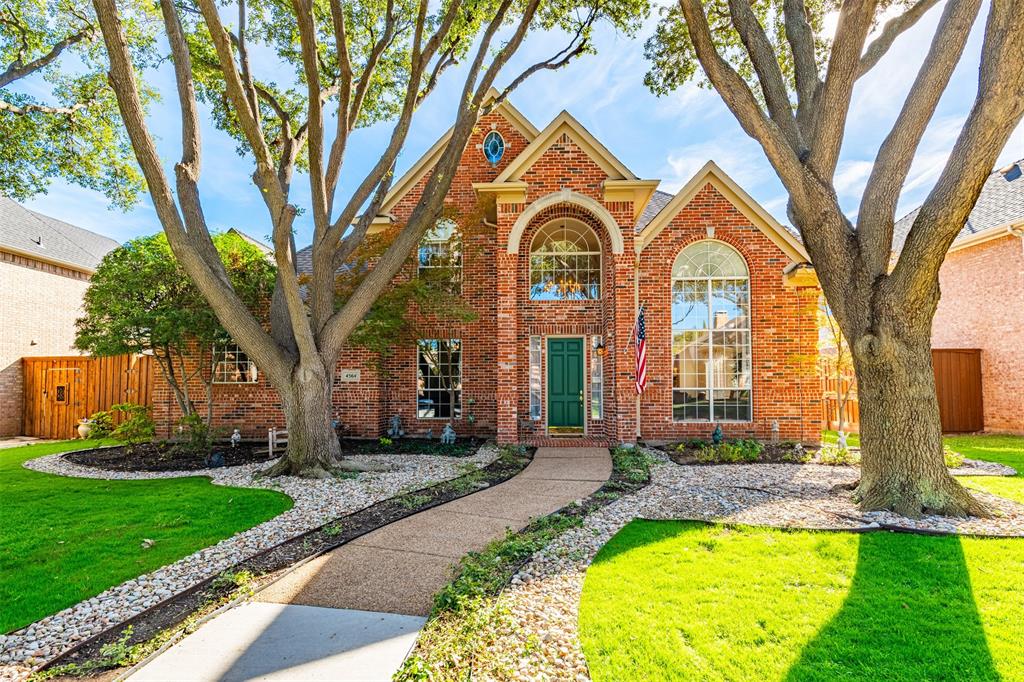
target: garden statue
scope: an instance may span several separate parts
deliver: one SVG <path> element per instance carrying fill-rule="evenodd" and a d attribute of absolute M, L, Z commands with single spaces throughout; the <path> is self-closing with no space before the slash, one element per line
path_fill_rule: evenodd
<path fill-rule="evenodd" d="M 771 426 L 771 443 L 776 445 L 779 441 L 779 435 L 780 429 L 778 419 L 772 421 Z"/>
<path fill-rule="evenodd" d="M 449 422 L 445 426 L 441 434 L 440 440 L 442 444 L 450 445 L 456 443 L 456 433 Z"/>
<path fill-rule="evenodd" d="M 242 437 L 239 429 L 235 428 L 230 437 L 231 448 L 235 448 L 241 443 Z"/>
<path fill-rule="evenodd" d="M 79 420 L 77 430 L 80 438 L 84 440 L 88 438 L 92 430 L 92 423 L 88 418 L 83 418 Z"/>
<path fill-rule="evenodd" d="M 840 449 L 844 450 L 848 449 L 847 435 L 845 431 L 839 430 L 837 438 L 837 444 Z"/>
<path fill-rule="evenodd" d="M 793 454 L 796 461 L 801 462 L 804 460 L 805 453 L 804 448 L 802 443 L 797 442 L 793 449 Z"/>
<path fill-rule="evenodd" d="M 427 440 L 434 440 L 434 429 L 427 429 Z"/>
<path fill-rule="evenodd" d="M 214 452 L 206 458 L 205 462 L 208 468 L 217 468 L 225 466 L 224 454 L 220 452 Z"/>
<path fill-rule="evenodd" d="M 394 439 L 400 438 L 404 435 L 404 431 L 402 427 L 401 418 L 399 414 L 394 414 L 390 421 L 391 425 L 387 433 L 388 437 Z"/>
<path fill-rule="evenodd" d="M 723 433 L 720 425 L 716 425 L 716 427 L 712 433 L 711 438 L 714 445 L 720 445 L 723 440 Z"/>

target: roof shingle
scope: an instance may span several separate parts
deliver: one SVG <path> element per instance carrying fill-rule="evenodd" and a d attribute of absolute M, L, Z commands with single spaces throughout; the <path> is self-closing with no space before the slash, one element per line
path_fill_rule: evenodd
<path fill-rule="evenodd" d="M 6 247 L 20 253 L 37 256 L 41 259 L 63 263 L 90 271 L 94 271 L 104 256 L 120 245 L 112 239 L 28 209 L 7 197 L 0 196 L 0 249 Z"/>

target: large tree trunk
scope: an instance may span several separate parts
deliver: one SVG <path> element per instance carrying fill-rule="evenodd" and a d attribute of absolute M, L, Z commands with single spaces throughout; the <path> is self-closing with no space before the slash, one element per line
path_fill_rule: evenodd
<path fill-rule="evenodd" d="M 288 445 L 282 458 L 264 473 L 268 476 L 292 475 L 308 478 L 326 478 L 334 476 L 342 471 L 377 471 L 382 469 L 342 459 L 339 440 L 332 424 L 333 409 L 331 396 L 332 374 L 321 362 L 307 362 L 294 368 L 290 384 L 285 387 L 276 386 L 281 396 L 288 435 Z"/>
<path fill-rule="evenodd" d="M 948 472 L 944 462 L 941 428 L 931 356 L 930 317 L 927 321 L 916 320 L 908 333 L 897 336 L 890 332 L 862 337 L 851 346 L 855 367 L 860 405 L 861 477 L 855 492 L 862 508 L 867 511 L 888 510 L 913 518 L 926 514 L 940 514 L 952 516 L 987 515 L 987 509 L 969 494 Z M 892 325 L 883 323 L 880 328 L 892 330 Z"/>

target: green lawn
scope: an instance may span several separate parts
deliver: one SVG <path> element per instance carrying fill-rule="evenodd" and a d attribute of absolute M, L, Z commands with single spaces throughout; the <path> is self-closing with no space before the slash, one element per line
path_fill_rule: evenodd
<path fill-rule="evenodd" d="M 275 516 L 292 507 L 292 500 L 279 492 L 214 486 L 205 477 L 144 481 L 110 481 L 68 478 L 32 472 L 20 466 L 25 460 L 57 452 L 94 446 L 96 442 L 73 441 L 0 449 L 0 496 L 2 509 L 0 541 L 0 633 L 13 630 L 103 591 L 107 588 L 167 564 Z M 141 543 L 146 537 L 156 542 L 150 549 L 142 549 Z"/>
<path fill-rule="evenodd" d="M 587 573 L 580 609 L 580 638 L 595 682 L 642 680 L 906 680 L 1024 680 L 1024 554 L 1024 540 L 939 537 L 884 533 L 855 534 L 718 526 L 699 522 L 635 521 L 629 524 L 602 549 Z"/>

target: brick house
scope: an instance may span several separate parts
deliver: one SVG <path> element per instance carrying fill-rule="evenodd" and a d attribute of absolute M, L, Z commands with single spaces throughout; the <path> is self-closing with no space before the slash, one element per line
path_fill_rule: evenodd
<path fill-rule="evenodd" d="M 90 278 L 104 255 L 118 246 L 116 241 L 70 224 L 29 210 L 9 198 L 0 196 L 0 436 L 19 435 L 22 429 L 23 394 L 22 357 L 64 356 L 81 354 L 73 346 L 75 335 L 75 319 L 81 315 L 82 299 Z"/>
<path fill-rule="evenodd" d="M 966 224 L 951 246 L 940 270 L 941 297 L 933 323 L 932 346 L 938 349 L 980 349 L 983 417 L 985 431 L 1024 433 L 1024 360 L 1015 345 L 1024 335 L 1024 159 L 990 174 Z M 893 246 L 900 250 L 917 214 L 916 209 L 896 223 Z"/>
<path fill-rule="evenodd" d="M 565 111 L 540 131 L 508 102 L 482 118 L 470 139 L 446 200 L 446 217 L 428 234 L 400 278 L 441 263 L 455 263 L 462 300 L 477 313 L 475 321 L 448 326 L 422 321 L 422 338 L 379 359 L 360 347 L 345 350 L 336 369 L 334 395 L 337 420 L 348 434 L 361 437 L 380 436 L 396 413 L 408 434 L 438 433 L 450 421 L 460 435 L 496 436 L 500 442 L 574 442 L 611 443 L 707 436 L 719 423 L 727 435 L 769 437 L 776 422 L 781 438 L 817 442 L 821 428 L 820 385 L 815 368 L 817 348 L 816 303 L 819 291 L 802 244 L 710 161 L 675 195 L 657 191 L 658 180 L 640 179 Z M 268 427 L 284 425 L 274 391 L 236 347 L 217 350 L 214 391 L 216 422 L 252 437 L 264 436 Z M 450 134 L 446 134 L 395 183 L 373 225 L 379 231 L 408 218 Z M 637 397 L 632 330 L 641 304 L 646 315 L 647 390 Z M 178 416 L 168 389 L 157 387 L 155 414 L 166 434 Z M 449 214 L 474 217 L 480 226 L 464 235 Z M 296 256 L 301 267 L 310 257 L 305 249 Z"/>

